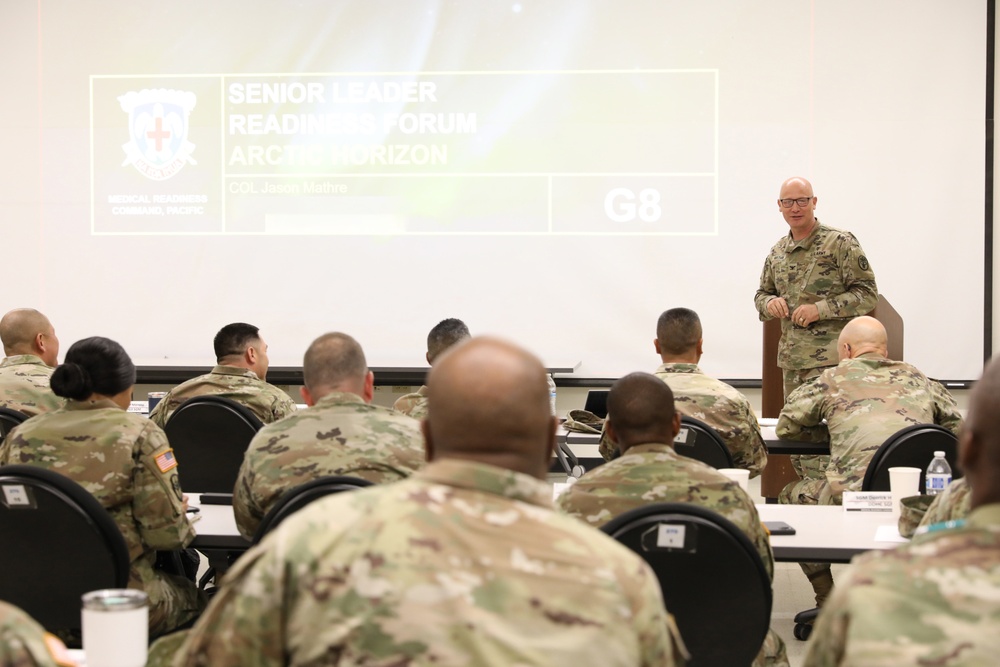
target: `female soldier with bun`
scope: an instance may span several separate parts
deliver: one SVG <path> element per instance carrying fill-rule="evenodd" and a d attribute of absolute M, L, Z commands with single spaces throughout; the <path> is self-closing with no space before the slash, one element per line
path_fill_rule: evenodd
<path fill-rule="evenodd" d="M 186 515 L 186 500 L 179 485 L 176 461 L 163 430 L 147 419 L 127 412 L 135 379 L 135 368 L 121 344 L 99 336 L 77 341 L 66 354 L 64 363 L 56 368 L 49 383 L 54 394 L 68 399 L 65 408 L 35 416 L 12 430 L 0 448 L 0 464 L 14 463 L 42 466 L 70 477 L 92 493 L 115 520 L 128 547 L 131 562 L 129 587 L 145 591 L 150 599 L 149 617 L 151 638 L 195 619 L 204 603 L 192 581 L 153 569 L 157 550 L 183 549 L 196 535 Z"/>

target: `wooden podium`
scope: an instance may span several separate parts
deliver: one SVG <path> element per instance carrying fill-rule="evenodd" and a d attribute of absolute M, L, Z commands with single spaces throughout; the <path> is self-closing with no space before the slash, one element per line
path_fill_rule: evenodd
<path fill-rule="evenodd" d="M 762 418 L 777 418 L 784 403 L 782 370 L 777 366 L 777 353 L 781 332 L 781 324 L 779 319 L 771 319 L 763 322 L 762 405 Z M 875 308 L 869 314 L 881 322 L 886 329 L 889 359 L 904 361 L 904 328 L 902 318 L 885 297 L 880 294 Z M 798 479 L 787 455 L 769 455 L 767 465 L 761 477 L 761 493 L 764 498 L 773 500 L 788 482 Z"/>

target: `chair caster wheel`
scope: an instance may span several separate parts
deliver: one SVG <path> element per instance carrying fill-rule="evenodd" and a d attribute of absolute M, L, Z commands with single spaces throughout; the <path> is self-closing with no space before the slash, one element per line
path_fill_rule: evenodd
<path fill-rule="evenodd" d="M 793 636 L 800 641 L 807 641 L 812 631 L 812 624 L 803 624 L 799 623 L 794 626 L 793 632 Z"/>

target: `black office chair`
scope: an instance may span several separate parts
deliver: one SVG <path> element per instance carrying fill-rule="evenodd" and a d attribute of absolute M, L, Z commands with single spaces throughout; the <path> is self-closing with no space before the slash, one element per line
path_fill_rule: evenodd
<path fill-rule="evenodd" d="M 702 462 L 717 469 L 735 467 L 732 456 L 721 437 L 715 429 L 698 419 L 682 415 L 681 422 L 681 430 L 674 442 L 674 449 L 679 454 Z"/>
<path fill-rule="evenodd" d="M 5 542 L 0 554 L 0 599 L 19 606 L 51 632 L 58 632 L 65 637 L 80 637 L 81 595 L 97 589 L 128 587 L 130 560 L 125 541 L 112 517 L 90 493 L 70 478 L 42 467 L 23 465 L 0 466 L 0 532 Z"/>
<path fill-rule="evenodd" d="M 962 476 L 957 467 L 957 439 L 952 432 L 940 426 L 932 424 L 918 424 L 901 429 L 885 440 L 874 453 L 868 465 L 862 484 L 861 491 L 890 491 L 890 481 L 889 468 L 901 466 L 918 468 L 921 472 L 918 489 L 924 488 L 926 467 L 934 457 L 934 451 L 944 451 L 947 460 L 952 468 L 954 479 Z M 819 612 L 819 608 L 812 608 L 798 613 L 794 616 L 793 637 L 803 641 L 809 638 L 813 624 Z"/>
<path fill-rule="evenodd" d="M 251 543 L 256 545 L 263 539 L 266 534 L 275 528 L 290 515 L 316 500 L 325 496 L 342 492 L 355 490 L 374 485 L 370 481 L 356 477 L 344 476 L 325 476 L 297 486 L 284 493 L 262 519 Z"/>
<path fill-rule="evenodd" d="M 206 395 L 191 398 L 183 403 L 171 414 L 164 429 L 177 458 L 180 484 L 184 491 L 202 494 L 201 502 L 232 502 L 232 495 L 246 448 L 263 423 L 249 408 L 232 400 L 217 396 Z"/>
<path fill-rule="evenodd" d="M 4 407 L 0 407 L 0 441 L 2 441 L 12 429 L 29 418 L 28 415 L 16 410 Z"/>
<path fill-rule="evenodd" d="M 956 479 L 962 476 L 957 466 L 957 437 L 946 428 L 932 424 L 919 424 L 902 429 L 891 436 L 877 449 L 869 463 L 862 485 L 862 491 L 890 491 L 889 468 L 898 466 L 915 467 L 921 469 L 919 489 L 924 489 L 926 468 L 934 457 L 934 451 L 943 451 Z"/>
<path fill-rule="evenodd" d="M 659 581 L 667 609 L 674 615 L 682 637 L 692 657 L 688 667 L 728 667 L 750 665 L 760 650 L 768 631 L 772 604 L 771 582 L 760 556 L 748 537 L 731 522 L 711 510 L 688 503 L 655 503 L 631 510 L 608 522 L 600 529 L 639 555 L 652 567 Z"/>

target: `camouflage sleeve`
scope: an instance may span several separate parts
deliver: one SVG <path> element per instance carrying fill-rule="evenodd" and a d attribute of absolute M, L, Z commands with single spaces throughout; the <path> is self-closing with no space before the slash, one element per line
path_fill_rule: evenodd
<path fill-rule="evenodd" d="M 149 414 L 149 420 L 162 429 L 165 425 L 168 413 L 167 409 L 169 394 L 162 399 L 161 399 Z"/>
<path fill-rule="evenodd" d="M 240 469 L 234 490 L 233 507 L 237 526 L 241 534 L 248 539 L 252 538 L 260 524 L 264 514 L 252 491 L 255 474 L 248 462 L 249 458 L 245 457 Z"/>
<path fill-rule="evenodd" d="M 740 402 L 740 414 L 733 432 L 736 445 L 733 452 L 734 463 L 737 467 L 749 470 L 752 478 L 760 475 L 767 463 L 767 453 L 757 418 L 748 399 Z"/>
<path fill-rule="evenodd" d="M 774 318 L 766 311 L 766 304 L 773 298 L 778 296 L 773 274 L 773 269 L 771 263 L 770 253 L 765 261 L 760 278 L 758 290 L 755 295 L 755 306 L 759 314 L 759 320 L 764 321 Z"/>
<path fill-rule="evenodd" d="M 963 420 L 953 397 L 947 389 L 939 382 L 933 380 L 929 380 L 932 397 L 934 404 L 934 419 L 935 423 L 948 429 L 957 436 Z"/>
<path fill-rule="evenodd" d="M 921 527 L 954 520 L 963 519 L 967 517 L 970 511 L 971 493 L 971 488 L 965 480 L 965 477 L 952 482 L 944 491 L 935 497 L 922 518 L 918 526 Z"/>
<path fill-rule="evenodd" d="M 15 606 L 0 602 L 0 664 L 4 667 L 55 667 L 72 666 L 77 664 L 69 655 L 63 643 L 53 635 L 49 634 L 33 619 Z"/>
<path fill-rule="evenodd" d="M 278 548 L 268 542 L 252 549 L 241 557 L 234 567 L 227 573 L 222 586 L 187 637 L 173 662 L 174 667 L 192 666 L 209 667 L 278 667 L 286 664 L 286 625 L 290 595 L 285 592 L 289 587 L 286 578 L 287 571 Z"/>
<path fill-rule="evenodd" d="M 799 386 L 790 394 L 786 403 L 780 413 L 778 423 L 775 429 L 776 435 L 780 438 L 801 441 L 822 443 L 830 441 L 827 428 L 823 423 L 822 409 L 827 385 L 820 378 Z"/>
<path fill-rule="evenodd" d="M 275 400 L 271 407 L 273 418 L 272 423 L 281 419 L 295 412 L 298 409 L 295 403 L 287 393 L 279 389 L 275 388 L 276 392 Z"/>
<path fill-rule="evenodd" d="M 195 536 L 195 530 L 184 512 L 183 497 L 178 477 L 177 464 L 164 432 L 154 424 L 147 422 L 136 443 L 135 453 L 134 494 L 132 504 L 132 512 L 144 544 L 155 549 L 170 550 L 187 546 Z"/>
<path fill-rule="evenodd" d="M 874 308 L 879 297 L 874 273 L 860 245 L 853 235 L 847 234 L 843 240 L 839 255 L 840 280 L 846 291 L 842 293 L 831 295 L 815 303 L 821 320 L 836 318 L 848 318 L 866 314 Z"/>

